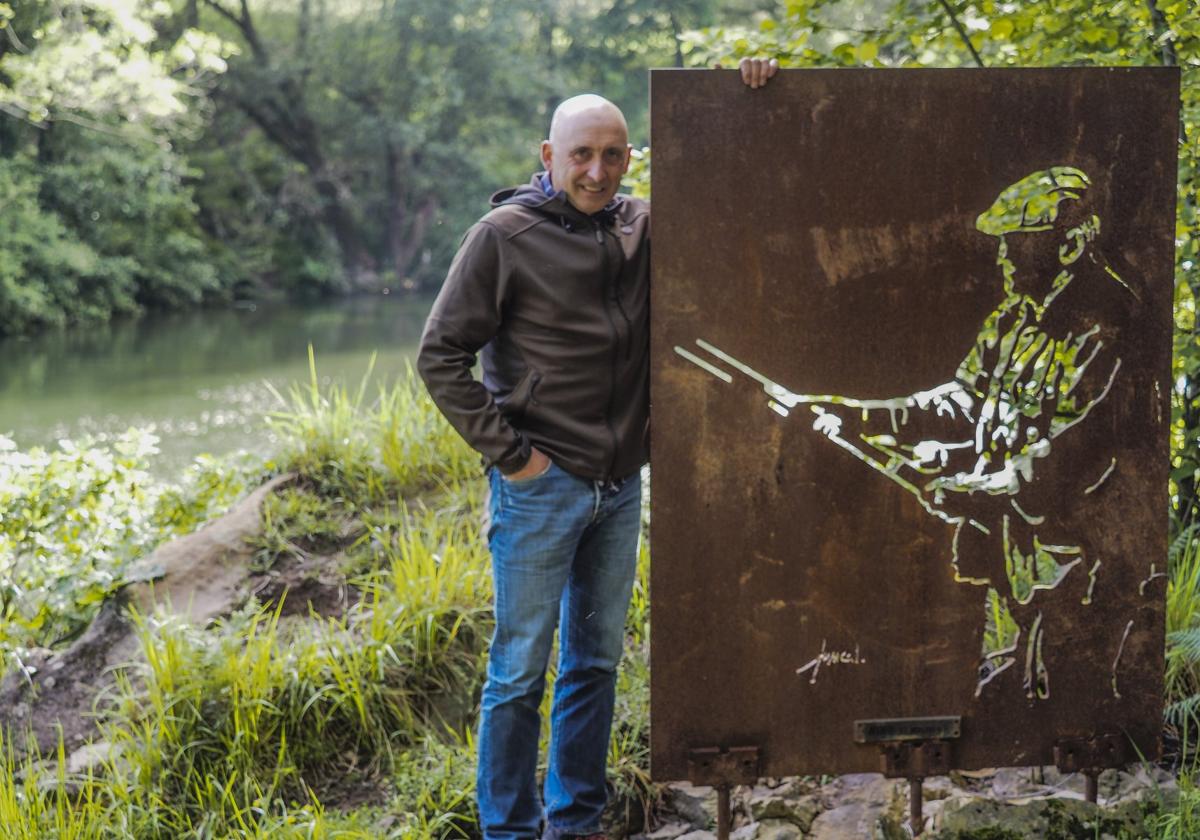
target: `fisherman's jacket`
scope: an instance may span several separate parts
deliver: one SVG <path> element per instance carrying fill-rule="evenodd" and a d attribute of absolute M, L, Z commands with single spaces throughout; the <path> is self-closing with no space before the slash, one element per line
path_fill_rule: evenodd
<path fill-rule="evenodd" d="M 424 328 L 417 365 L 435 403 L 465 440 L 504 473 L 516 472 L 528 462 L 532 444 L 565 470 L 587 479 L 620 479 L 635 473 L 648 458 L 649 242 L 649 203 L 620 195 L 602 211 L 589 217 L 573 207 L 562 193 L 547 195 L 537 174 L 529 185 L 497 193 L 492 199 L 493 209 L 467 232 Z M 482 384 L 471 376 L 477 354 L 482 354 Z"/>

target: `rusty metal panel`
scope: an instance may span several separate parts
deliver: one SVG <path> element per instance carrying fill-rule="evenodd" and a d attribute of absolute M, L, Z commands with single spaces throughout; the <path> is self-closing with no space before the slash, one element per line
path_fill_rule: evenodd
<path fill-rule="evenodd" d="M 757 747 L 763 774 L 877 771 L 883 747 L 855 738 L 855 724 L 961 717 L 961 731 L 937 758 L 959 768 L 1053 763 L 1056 744 L 1126 733 L 1144 756 L 1158 755 L 1163 664 L 1173 248 L 1179 75 L 1174 69 L 784 71 L 763 90 L 747 91 L 732 71 L 654 71 L 652 79 L 654 266 L 652 344 L 652 766 L 656 779 L 684 779 L 693 750 Z"/>

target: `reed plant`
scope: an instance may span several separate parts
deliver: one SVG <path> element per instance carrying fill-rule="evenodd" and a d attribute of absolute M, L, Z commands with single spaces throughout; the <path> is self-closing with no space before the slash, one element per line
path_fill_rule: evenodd
<path fill-rule="evenodd" d="M 371 390 L 376 358 L 373 354 L 356 389 L 336 383 L 321 385 L 311 344 L 309 348 L 309 383 L 293 385 L 286 393 L 271 389 L 280 407 L 266 417 L 285 443 L 281 459 L 285 469 L 304 475 L 326 496 L 339 496 L 354 504 L 371 505 L 448 486 L 480 473 L 479 459 L 440 415 L 410 364 L 390 386 L 383 381 Z"/>

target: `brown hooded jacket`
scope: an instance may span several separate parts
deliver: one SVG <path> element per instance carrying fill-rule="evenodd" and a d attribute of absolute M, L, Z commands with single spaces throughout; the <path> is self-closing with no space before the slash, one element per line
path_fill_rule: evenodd
<path fill-rule="evenodd" d="M 529 184 L 493 195 L 493 209 L 467 232 L 424 328 L 417 365 L 435 403 L 467 442 L 504 473 L 516 472 L 528 462 L 532 444 L 564 469 L 585 479 L 618 479 L 634 474 L 647 459 L 650 225 L 648 202 L 620 195 L 602 211 L 589 217 L 572 206 L 562 193 L 547 195 L 537 174 Z M 481 351 L 483 382 L 475 380 L 470 372 Z"/>

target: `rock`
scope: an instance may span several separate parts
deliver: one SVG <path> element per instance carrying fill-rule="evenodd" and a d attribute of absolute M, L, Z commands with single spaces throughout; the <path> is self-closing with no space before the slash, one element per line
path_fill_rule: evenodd
<path fill-rule="evenodd" d="M 895 796 L 902 785 L 906 790 L 907 782 L 886 779 L 881 774 L 851 774 L 838 778 L 834 802 L 838 804 L 860 804 L 867 807 L 884 808 Z"/>
<path fill-rule="evenodd" d="M 674 840 L 692 830 L 692 826 L 685 822 L 681 821 L 671 821 L 659 827 L 653 831 L 641 836 L 648 840 Z"/>
<path fill-rule="evenodd" d="M 862 805 L 853 804 L 836 807 L 821 813 L 814 821 L 809 834 L 810 840 L 859 840 L 871 836 L 874 827 L 875 817 L 867 813 Z"/>
<path fill-rule="evenodd" d="M 802 840 L 804 832 L 792 822 L 785 820 L 768 819 L 758 823 L 758 830 L 753 836 L 755 840 Z"/>
<path fill-rule="evenodd" d="M 275 478 L 255 490 L 225 514 L 193 533 L 159 547 L 146 559 L 133 568 L 127 578 L 131 582 L 127 589 L 128 601 L 144 614 L 152 612 L 156 606 L 163 605 L 201 627 L 213 619 L 230 612 L 246 599 L 253 549 L 247 545 L 247 539 L 261 531 L 261 505 L 266 496 L 294 481 L 295 475 L 283 475 Z"/>
<path fill-rule="evenodd" d="M 695 830 L 679 836 L 678 840 L 716 840 L 714 833 L 706 830 Z"/>
<path fill-rule="evenodd" d="M 942 814 L 947 804 L 955 799 L 953 794 L 944 798 L 933 799 L 926 802 L 923 809 L 923 813 L 926 827 L 936 830 L 942 826 Z"/>
<path fill-rule="evenodd" d="M 1080 799 L 1068 798 L 1038 798 L 1019 803 L 963 797 L 945 802 L 942 813 L 941 826 L 943 832 L 968 832 L 990 827 L 1002 827 L 1018 837 L 1030 840 L 1043 840 L 1047 837 L 1099 837 L 1105 834 L 1141 836 L 1142 817 L 1140 808 L 1135 801 L 1116 809 L 1106 809 Z"/>
<path fill-rule="evenodd" d="M 1044 783 L 1037 781 L 1032 769 L 1027 767 L 1008 767 L 997 770 L 991 780 L 992 796 L 1001 799 L 1044 795 L 1048 789 Z"/>
<path fill-rule="evenodd" d="M 74 775 L 80 775 L 88 773 L 114 757 L 114 751 L 112 745 L 106 741 L 86 744 L 73 752 L 67 758 L 67 773 Z"/>
<path fill-rule="evenodd" d="M 1121 771 L 1110 797 L 1115 804 L 1132 798 L 1143 800 L 1154 797 L 1163 792 L 1177 789 L 1177 779 L 1162 767 L 1141 765 L 1133 768 L 1131 772 Z"/>
<path fill-rule="evenodd" d="M 730 836 L 730 840 L 755 840 L 759 827 L 758 823 L 751 822 L 731 832 Z"/>
<path fill-rule="evenodd" d="M 807 832 L 811 826 L 814 819 L 821 809 L 819 801 L 815 796 L 808 795 L 796 798 L 767 793 L 769 794 L 752 796 L 749 802 L 749 811 L 753 820 L 761 822 L 772 820 L 783 820 L 795 825 L 802 832 Z"/>
<path fill-rule="evenodd" d="M 996 768 L 985 768 L 974 770 L 950 770 L 949 778 L 955 786 L 968 790 L 978 790 L 989 785 L 992 779 L 998 772 Z"/>
<path fill-rule="evenodd" d="M 956 788 L 950 778 L 945 776 L 927 778 L 923 784 L 923 796 L 926 803 L 945 799 L 954 794 Z"/>
<path fill-rule="evenodd" d="M 695 786 L 685 782 L 671 784 L 667 787 L 664 797 L 669 809 L 694 828 L 707 828 L 713 825 L 717 809 L 717 793 L 713 787 Z"/>
<path fill-rule="evenodd" d="M 863 840 L 867 838 L 892 838 L 906 811 L 907 782 L 887 779 L 878 774 L 854 774 L 841 777 L 834 783 L 830 798 L 832 807 L 817 816 L 812 824 L 809 835 L 810 840 Z"/>

